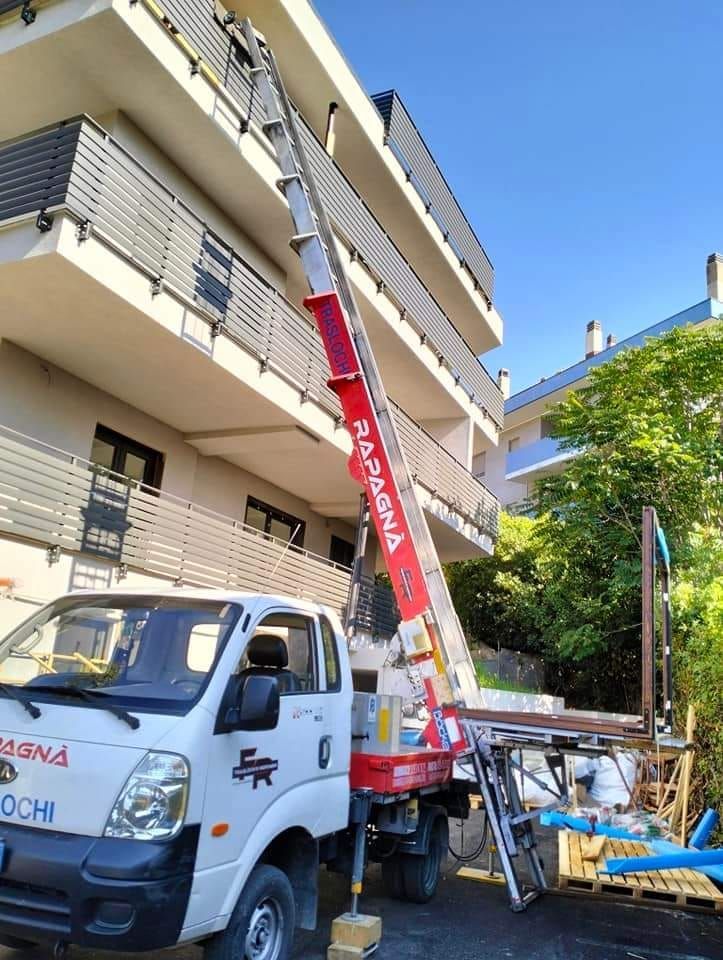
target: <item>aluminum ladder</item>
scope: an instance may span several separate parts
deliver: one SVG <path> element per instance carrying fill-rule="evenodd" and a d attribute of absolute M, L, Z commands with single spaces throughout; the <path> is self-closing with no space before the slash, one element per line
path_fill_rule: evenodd
<path fill-rule="evenodd" d="M 409 522 L 416 551 L 422 565 L 431 602 L 431 613 L 445 661 L 445 667 L 455 699 L 469 707 L 480 706 L 479 688 L 475 670 L 459 620 L 454 609 L 441 566 L 428 526 L 414 489 L 413 478 L 406 461 L 374 355 L 305 152 L 294 109 L 288 98 L 274 55 L 248 19 L 238 22 L 230 12 L 225 19 L 226 28 L 240 40 L 250 59 L 252 77 L 263 102 L 267 118 L 263 128 L 274 148 L 282 174 L 277 182 L 288 203 L 295 231 L 291 244 L 299 255 L 312 295 L 336 290 L 346 314 L 379 422 L 382 435 Z"/>
<path fill-rule="evenodd" d="M 413 478 L 406 461 L 374 355 L 305 151 L 294 108 L 289 100 L 274 55 L 247 18 L 239 22 L 231 12 L 225 18 L 223 23 L 250 59 L 253 80 L 263 102 L 267 118 L 263 128 L 274 149 L 282 174 L 277 183 L 287 199 L 295 231 L 290 243 L 299 255 L 312 295 L 336 290 L 344 309 L 367 383 L 413 536 L 414 545 L 422 563 L 432 607 L 431 612 L 445 660 L 445 666 L 455 698 L 470 708 L 481 705 L 477 676 L 461 626 L 455 610 L 429 529 L 414 489 Z M 466 753 L 478 781 L 506 880 L 513 911 L 525 910 L 528 902 L 546 888 L 530 816 L 522 811 L 514 779 L 504 753 L 486 741 L 474 723 L 463 721 L 469 749 Z M 533 892 L 524 895 L 512 861 L 521 849 L 525 854 L 533 883 Z"/>
<path fill-rule="evenodd" d="M 532 823 L 538 814 L 523 809 L 514 773 L 514 768 L 521 769 L 512 760 L 512 748 L 494 742 L 479 722 L 463 719 L 462 724 L 470 749 L 466 757 L 474 769 L 475 779 L 479 786 L 486 814 L 507 886 L 511 909 L 519 913 L 547 889 L 543 865 L 538 852 L 536 838 Z M 516 871 L 515 860 L 522 853 L 525 858 L 531 883 L 529 891 L 525 892 Z M 562 803 L 566 798 L 565 782 L 557 781 Z"/>

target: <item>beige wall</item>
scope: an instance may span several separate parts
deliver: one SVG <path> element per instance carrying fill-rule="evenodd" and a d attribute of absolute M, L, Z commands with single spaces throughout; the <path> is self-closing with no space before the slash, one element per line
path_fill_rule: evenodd
<path fill-rule="evenodd" d="M 337 520 L 324 518 L 313 512 L 305 501 L 217 457 L 206 457 L 198 455 L 192 499 L 201 505 L 241 520 L 245 517 L 246 500 L 248 495 L 285 511 L 306 523 L 304 548 L 328 558 L 332 533 L 353 543 L 354 533 L 352 526 Z"/>
<path fill-rule="evenodd" d="M 466 468 L 470 470 L 472 463 L 473 425 L 470 417 L 457 418 L 429 419 L 421 421 L 421 425 L 448 451 Z"/>
<path fill-rule="evenodd" d="M 169 493 L 187 499 L 191 499 L 197 452 L 182 441 L 178 432 L 57 367 L 3 339 L 0 343 L 0 423 L 82 458 L 88 458 L 96 425 L 100 423 L 163 453 L 165 458 L 163 488 Z"/>
<path fill-rule="evenodd" d="M 96 426 L 98 422 L 164 454 L 163 491 L 240 520 L 244 520 L 247 496 L 251 495 L 306 521 L 305 548 L 327 557 L 332 533 L 353 542 L 353 529 L 349 524 L 325 518 L 311 511 L 305 501 L 218 457 L 205 457 L 184 441 L 178 431 L 7 341 L 0 341 L 0 423 L 20 432 L 83 458 L 88 458 Z"/>

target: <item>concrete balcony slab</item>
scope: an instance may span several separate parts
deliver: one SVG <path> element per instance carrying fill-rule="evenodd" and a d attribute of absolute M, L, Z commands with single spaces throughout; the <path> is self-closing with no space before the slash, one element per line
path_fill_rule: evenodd
<path fill-rule="evenodd" d="M 538 477 L 549 474 L 562 471 L 567 463 L 576 455 L 576 451 L 561 449 L 558 441 L 551 437 L 547 437 L 525 445 L 507 454 L 505 479 L 509 481 L 532 481 Z"/>

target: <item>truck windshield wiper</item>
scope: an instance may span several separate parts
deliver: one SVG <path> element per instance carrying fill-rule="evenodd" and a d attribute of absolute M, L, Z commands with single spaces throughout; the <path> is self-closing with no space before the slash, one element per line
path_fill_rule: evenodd
<path fill-rule="evenodd" d="M 98 691 L 73 686 L 37 685 L 35 689 L 46 691 L 62 696 L 69 696 L 95 703 L 104 699 L 106 695 Z M 103 708 L 125 722 L 134 730 L 140 726 L 140 720 L 122 708 L 105 702 Z M 32 683 L 25 686 L 32 688 Z"/>
<path fill-rule="evenodd" d="M 21 705 L 30 714 L 33 719 L 38 719 L 41 715 L 41 711 L 33 702 L 27 699 L 15 689 L 12 684 L 0 682 L 0 690 L 6 694 L 10 698 L 14 700 Z"/>

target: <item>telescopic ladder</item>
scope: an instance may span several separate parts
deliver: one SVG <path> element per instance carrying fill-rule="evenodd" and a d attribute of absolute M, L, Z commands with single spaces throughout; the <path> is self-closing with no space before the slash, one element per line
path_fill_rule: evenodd
<path fill-rule="evenodd" d="M 457 705 L 482 706 L 474 665 L 448 590 L 444 574 L 406 462 L 382 379 L 304 148 L 300 127 L 284 86 L 274 55 L 248 19 L 239 21 L 230 11 L 222 20 L 226 29 L 240 44 L 250 60 L 252 78 L 264 104 L 267 120 L 262 126 L 275 151 L 282 175 L 276 183 L 286 197 L 295 231 L 290 243 L 298 254 L 312 294 L 304 301 L 317 320 L 332 374 L 329 384 L 339 397 L 354 449 L 348 466 L 353 477 L 363 486 L 402 618 L 398 631 L 409 663 L 417 669 L 431 717 L 425 736 L 431 744 L 455 751 L 461 761 L 471 763 L 483 796 L 514 910 L 523 910 L 529 898 L 523 896 L 511 859 L 524 850 L 536 894 L 545 886 L 529 818 L 522 812 L 513 778 L 504 779 L 504 755 L 484 741 L 475 722 L 458 720 Z"/>

